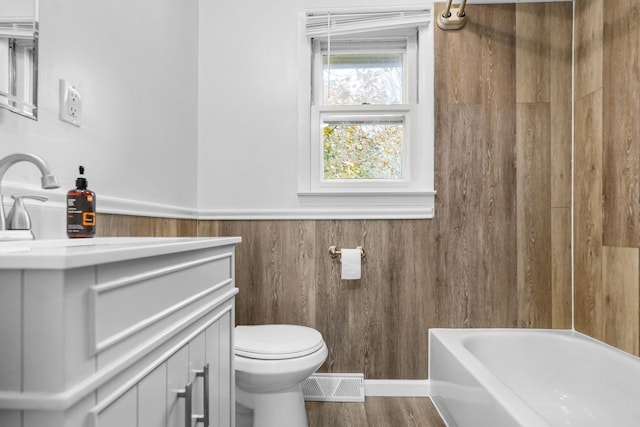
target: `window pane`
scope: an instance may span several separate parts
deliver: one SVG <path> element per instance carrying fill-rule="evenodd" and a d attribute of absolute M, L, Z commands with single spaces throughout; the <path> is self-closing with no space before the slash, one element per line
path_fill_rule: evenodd
<path fill-rule="evenodd" d="M 403 104 L 403 55 L 399 53 L 372 53 L 370 54 L 339 54 L 323 55 L 323 67 L 325 104 L 336 105 L 352 105 L 375 104 L 381 105 Z"/>
<path fill-rule="evenodd" d="M 324 156 L 323 175 L 325 180 L 342 179 L 402 179 L 403 151 L 403 137 L 404 123 L 397 122 L 325 122 L 323 128 L 323 138 Z"/>

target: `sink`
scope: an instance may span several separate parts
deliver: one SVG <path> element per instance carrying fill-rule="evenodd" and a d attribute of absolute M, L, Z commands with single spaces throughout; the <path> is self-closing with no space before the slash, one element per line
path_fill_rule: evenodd
<path fill-rule="evenodd" d="M 30 250 L 30 247 L 23 245 L 18 245 L 0 244 L 0 255 L 4 254 L 20 252 L 26 252 Z"/>
<path fill-rule="evenodd" d="M 103 237 L 101 238 L 79 239 L 56 239 L 34 240 L 14 241 L 0 242 L 0 254 L 6 253 L 32 251 L 55 249 L 75 248 L 92 246 L 93 247 L 103 247 L 107 248 L 115 245 L 120 246 L 134 246 L 164 243 L 171 240 L 177 240 L 181 238 L 134 237 Z"/>
<path fill-rule="evenodd" d="M 241 239 L 234 237 L 100 237 L 81 239 L 54 239 L 0 242 L 0 269 L 65 269 L 121 261 L 125 259 L 140 258 L 178 252 L 238 243 Z"/>

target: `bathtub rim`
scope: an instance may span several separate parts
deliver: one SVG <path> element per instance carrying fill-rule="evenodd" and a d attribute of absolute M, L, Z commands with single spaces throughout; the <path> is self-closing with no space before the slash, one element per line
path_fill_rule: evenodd
<path fill-rule="evenodd" d="M 521 426 L 534 427 L 549 427 L 548 423 L 537 412 L 491 372 L 464 344 L 463 339 L 469 335 L 503 333 L 507 331 L 511 333 L 522 331 L 534 331 L 533 329 L 509 328 L 435 328 L 429 330 L 429 378 L 432 392 L 436 391 L 439 383 L 434 379 L 432 358 L 433 340 L 437 339 L 447 352 L 453 356 L 455 363 L 464 369 L 496 403 L 499 407 Z M 448 427 L 453 419 L 444 412 L 447 408 L 440 408 L 441 404 L 436 399 L 438 395 L 431 394 L 431 400 Z"/>
<path fill-rule="evenodd" d="M 472 376 L 510 416 L 523 426 L 546 427 L 550 425 L 538 412 L 498 378 L 473 354 L 465 344 L 465 338 L 471 335 L 488 334 L 522 334 L 551 335 L 568 338 L 574 338 L 597 346 L 613 352 L 622 357 L 638 361 L 639 357 L 578 331 L 571 329 L 514 328 L 429 328 L 428 378 L 433 392 L 437 387 L 433 377 L 432 344 L 435 338 L 452 355 L 456 362 L 469 372 L 473 372 Z M 449 420 L 433 398 L 439 396 L 430 393 L 431 400 L 445 422 Z"/>

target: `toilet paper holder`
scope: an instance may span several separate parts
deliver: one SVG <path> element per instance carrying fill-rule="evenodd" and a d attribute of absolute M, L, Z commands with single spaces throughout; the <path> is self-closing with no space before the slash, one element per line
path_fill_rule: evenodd
<path fill-rule="evenodd" d="M 328 251 L 331 258 L 337 258 L 340 254 L 341 256 L 341 250 L 339 249 L 334 245 L 333 245 L 329 247 Z M 359 249 L 361 254 L 361 258 L 365 258 L 366 254 L 366 253 L 365 249 L 361 246 L 357 246 L 356 249 Z"/>

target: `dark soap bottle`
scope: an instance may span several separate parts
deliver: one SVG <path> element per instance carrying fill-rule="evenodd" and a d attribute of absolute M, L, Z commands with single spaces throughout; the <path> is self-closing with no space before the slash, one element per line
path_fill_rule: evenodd
<path fill-rule="evenodd" d="M 88 184 L 87 179 L 82 176 L 84 173 L 84 167 L 80 165 L 79 169 L 80 175 L 76 180 L 76 188 L 71 190 L 67 194 L 67 234 L 69 238 L 81 238 L 94 237 L 96 232 L 96 200 L 95 193 L 87 188 Z"/>

